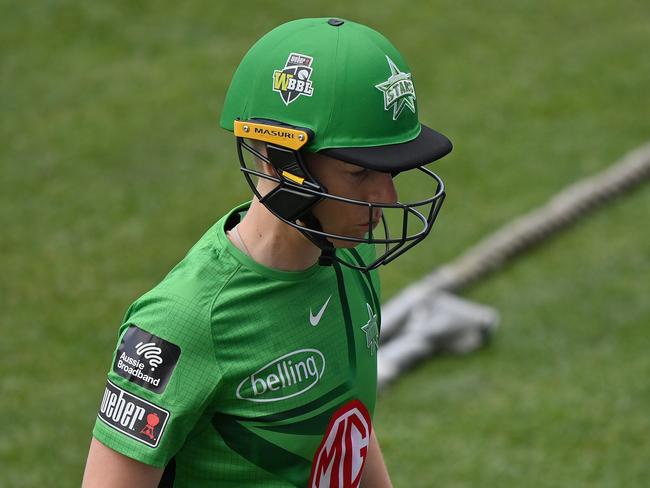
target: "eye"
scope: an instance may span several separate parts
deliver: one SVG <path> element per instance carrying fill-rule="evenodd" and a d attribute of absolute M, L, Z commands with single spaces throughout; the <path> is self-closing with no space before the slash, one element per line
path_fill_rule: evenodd
<path fill-rule="evenodd" d="M 362 177 L 366 176 L 369 172 L 369 170 L 365 168 L 359 169 L 361 170 L 351 172 L 351 174 L 357 177 Z"/>

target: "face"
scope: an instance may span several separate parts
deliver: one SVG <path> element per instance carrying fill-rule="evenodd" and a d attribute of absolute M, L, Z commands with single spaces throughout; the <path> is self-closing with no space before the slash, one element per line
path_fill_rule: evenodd
<path fill-rule="evenodd" d="M 367 169 L 319 154 L 310 154 L 307 159 L 309 168 L 314 177 L 324 185 L 330 194 L 356 200 L 374 203 L 392 204 L 396 203 L 398 198 L 391 174 Z M 381 209 L 374 208 L 369 224 L 369 211 L 367 206 L 350 204 L 330 199 L 326 199 L 313 208 L 313 214 L 320 222 L 325 232 L 340 235 L 358 238 L 364 238 L 371 228 L 375 228 L 379 224 L 382 213 Z M 335 247 L 355 247 L 359 243 L 335 239 L 329 239 Z"/>

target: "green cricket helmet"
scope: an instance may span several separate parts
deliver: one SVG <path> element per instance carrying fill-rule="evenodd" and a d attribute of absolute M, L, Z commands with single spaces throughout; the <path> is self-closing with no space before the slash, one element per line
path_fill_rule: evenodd
<path fill-rule="evenodd" d="M 323 250 L 322 264 L 335 260 L 353 268 L 368 270 L 391 261 L 427 236 L 443 202 L 445 194 L 442 179 L 423 166 L 448 154 L 452 148 L 451 142 L 443 135 L 421 124 L 418 119 L 416 90 L 409 67 L 394 46 L 381 34 L 361 24 L 339 19 L 316 18 L 292 21 L 277 27 L 260 39 L 244 57 L 234 75 L 224 103 L 220 126 L 235 133 L 241 168 L 256 197 L 278 218 L 300 231 Z M 318 153 L 369 169 L 395 175 L 416 169 L 431 182 L 427 197 L 414 202 L 390 204 L 355 200 L 332 194 L 311 174 L 305 160 L 305 152 Z M 368 208 L 369 232 L 364 238 L 326 233 L 312 213 L 313 207 L 326 198 Z M 382 245 L 384 249 L 372 263 L 347 262 L 336 254 L 330 239 Z M 277 178 L 248 167 L 244 150 L 275 167 Z M 252 176 L 273 180 L 278 185 L 266 195 L 259 194 Z M 382 209 L 382 228 L 373 234 L 372 217 L 375 209 Z M 249 140 L 262 141 L 266 146 L 266 155 L 257 150 Z M 390 226 L 385 216 L 390 211 L 397 216 Z M 389 232 L 393 225 L 398 228 L 397 232 Z"/>

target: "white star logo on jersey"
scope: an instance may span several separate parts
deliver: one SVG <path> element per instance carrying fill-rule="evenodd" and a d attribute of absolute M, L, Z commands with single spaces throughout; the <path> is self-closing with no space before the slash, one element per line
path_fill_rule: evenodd
<path fill-rule="evenodd" d="M 415 103 L 416 98 L 414 86 L 411 77 L 410 73 L 401 72 L 392 60 L 386 56 L 391 73 L 390 77 L 386 81 L 374 86 L 384 93 L 384 109 L 388 111 L 392 106 L 393 110 L 393 120 L 397 120 L 406 105 L 414 114 L 416 112 Z"/>
<path fill-rule="evenodd" d="M 373 311 L 369 304 L 367 304 L 367 308 L 369 316 L 369 321 L 363 326 L 360 328 L 366 333 L 367 347 L 370 349 L 371 355 L 374 355 L 378 347 L 379 332 L 377 324 L 377 315 L 373 313 Z"/>

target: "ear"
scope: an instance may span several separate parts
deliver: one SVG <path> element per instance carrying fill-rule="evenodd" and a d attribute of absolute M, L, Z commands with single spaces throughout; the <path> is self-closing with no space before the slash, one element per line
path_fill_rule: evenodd
<path fill-rule="evenodd" d="M 254 149 L 261 154 L 266 157 L 267 155 L 266 143 L 262 141 L 254 139 L 247 138 L 246 137 L 245 142 Z"/>
<path fill-rule="evenodd" d="M 278 178 L 279 176 L 273 165 L 272 165 L 261 159 L 253 155 L 257 169 L 267 175 Z M 253 139 L 248 139 L 248 138 L 244 140 L 246 143 L 263 156 L 268 158 L 268 152 L 266 143 L 262 141 Z"/>
<path fill-rule="evenodd" d="M 267 175 L 271 176 L 272 177 L 279 178 L 280 176 L 277 171 L 277 170 L 272 164 L 268 163 L 265 161 L 260 160 L 259 159 L 258 164 L 259 169 Z"/>

